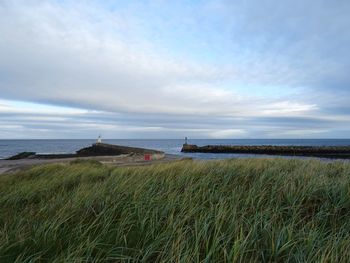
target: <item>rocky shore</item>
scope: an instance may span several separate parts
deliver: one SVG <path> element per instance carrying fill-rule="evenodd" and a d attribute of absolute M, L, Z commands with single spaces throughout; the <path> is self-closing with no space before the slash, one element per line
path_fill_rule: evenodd
<path fill-rule="evenodd" d="M 249 154 L 260 154 L 271 155 L 294 156 L 305 156 L 314 157 L 329 158 L 350 159 L 350 146 L 284 146 L 274 146 L 270 145 L 254 146 L 216 145 L 199 146 L 190 144 L 184 144 L 181 151 L 183 152 L 216 153 L 226 153 Z"/>

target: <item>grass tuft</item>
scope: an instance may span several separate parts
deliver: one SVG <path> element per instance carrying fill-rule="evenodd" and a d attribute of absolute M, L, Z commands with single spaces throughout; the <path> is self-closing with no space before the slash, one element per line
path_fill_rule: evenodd
<path fill-rule="evenodd" d="M 39 166 L 27 171 L 0 176 L 0 262 L 350 262 L 350 164 L 345 162 L 324 163 L 319 161 L 288 160 L 282 159 L 247 159 L 201 162 L 188 161 L 139 167 L 108 167 L 97 162 L 79 160 L 67 165 L 54 165 Z"/>

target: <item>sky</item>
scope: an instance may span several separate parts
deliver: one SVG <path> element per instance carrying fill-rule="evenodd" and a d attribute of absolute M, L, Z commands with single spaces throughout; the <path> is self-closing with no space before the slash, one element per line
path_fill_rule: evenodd
<path fill-rule="evenodd" d="M 350 138 L 350 1 L 346 0 L 207 0 L 180 0 L 176 1 L 158 0 L 107 0 L 103 1 L 33 0 L 0 0 L 0 139 L 96 138 L 100 134 L 105 138 L 159 139 L 174 138 L 323 138 Z"/>

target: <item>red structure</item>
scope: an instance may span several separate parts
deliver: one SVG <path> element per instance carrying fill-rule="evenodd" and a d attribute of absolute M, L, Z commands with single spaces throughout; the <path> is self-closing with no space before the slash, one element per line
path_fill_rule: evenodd
<path fill-rule="evenodd" d="M 150 161 L 151 159 L 151 154 L 145 154 L 144 157 L 145 162 L 146 161 Z"/>

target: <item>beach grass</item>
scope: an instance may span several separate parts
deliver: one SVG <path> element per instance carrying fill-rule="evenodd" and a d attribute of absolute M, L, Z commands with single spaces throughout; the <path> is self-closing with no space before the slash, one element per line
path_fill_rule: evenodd
<path fill-rule="evenodd" d="M 138 167 L 109 167 L 96 162 L 77 161 L 68 165 L 55 164 L 35 167 L 30 170 L 0 176 L 0 262 L 350 262 L 350 162 L 323 162 L 315 160 L 277 159 L 238 159 L 216 161 L 186 161 Z"/>

